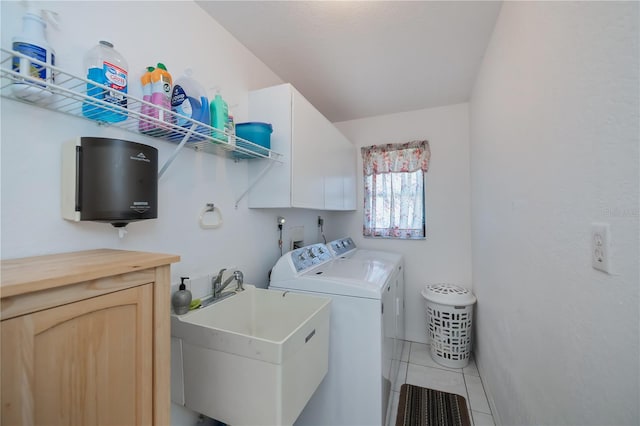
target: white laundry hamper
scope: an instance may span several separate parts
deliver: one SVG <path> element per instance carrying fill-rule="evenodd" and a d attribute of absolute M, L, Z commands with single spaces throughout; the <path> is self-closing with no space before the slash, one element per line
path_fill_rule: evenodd
<path fill-rule="evenodd" d="M 428 333 L 430 340 L 431 356 L 436 363 L 451 368 L 462 368 L 468 364 L 472 345 L 473 306 L 477 298 L 467 289 L 456 285 L 439 283 L 425 286 L 421 293 L 426 302 L 427 322 Z"/>

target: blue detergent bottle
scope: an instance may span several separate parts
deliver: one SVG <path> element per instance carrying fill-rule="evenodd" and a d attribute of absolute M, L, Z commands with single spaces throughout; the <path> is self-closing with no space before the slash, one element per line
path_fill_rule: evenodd
<path fill-rule="evenodd" d="M 203 88 L 196 80 L 191 77 L 192 71 L 187 69 L 182 76 L 175 80 L 172 92 L 171 101 L 171 110 L 177 114 L 175 125 L 188 129 L 192 127 L 192 122 L 188 118 L 201 122 L 207 125 L 210 123 L 209 108 L 209 101 Z M 206 127 L 201 126 L 197 126 L 194 133 L 190 136 L 188 142 L 192 142 L 204 140 L 203 134 L 208 135 L 209 131 Z M 174 132 L 168 136 L 169 140 L 176 142 L 181 142 L 185 134 L 184 132 Z"/>

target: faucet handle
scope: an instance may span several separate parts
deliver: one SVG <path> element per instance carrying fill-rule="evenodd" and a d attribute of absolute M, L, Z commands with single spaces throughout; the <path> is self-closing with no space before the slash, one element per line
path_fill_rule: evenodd
<path fill-rule="evenodd" d="M 241 271 L 237 270 L 233 272 L 233 276 L 237 282 L 236 290 L 234 291 L 242 291 L 244 290 L 243 285 L 243 281 L 244 279 L 243 274 Z"/>

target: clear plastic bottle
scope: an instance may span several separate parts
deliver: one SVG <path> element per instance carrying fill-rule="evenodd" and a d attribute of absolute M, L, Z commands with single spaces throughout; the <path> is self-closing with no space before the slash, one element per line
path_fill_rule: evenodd
<path fill-rule="evenodd" d="M 83 102 L 83 114 L 87 117 L 98 121 L 113 122 L 124 121 L 127 117 L 127 112 L 122 110 L 127 108 L 128 74 L 128 65 L 123 56 L 113 48 L 113 44 L 107 41 L 101 40 L 99 44 L 87 52 L 84 59 L 84 64 L 87 71 L 87 79 L 108 87 L 104 89 L 90 83 L 87 84 L 87 94 L 99 100 L 113 105 L 113 108 L 100 102 L 93 103 L 89 101 Z"/>

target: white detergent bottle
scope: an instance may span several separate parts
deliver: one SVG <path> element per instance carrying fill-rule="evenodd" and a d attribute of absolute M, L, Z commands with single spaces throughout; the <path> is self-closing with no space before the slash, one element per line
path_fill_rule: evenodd
<path fill-rule="evenodd" d="M 12 38 L 12 49 L 28 57 L 13 56 L 12 61 L 12 70 L 18 73 L 26 79 L 15 82 L 11 86 L 12 94 L 17 97 L 32 102 L 44 101 L 52 96 L 52 92 L 47 90 L 47 85 L 54 82 L 54 73 L 50 67 L 55 65 L 55 52 L 46 39 L 47 20 L 55 27 L 57 23 L 54 17 L 58 15 L 51 11 L 29 7 L 28 11 L 23 17 L 23 29 L 21 34 Z M 43 62 L 45 65 L 33 62 L 30 58 Z"/>

